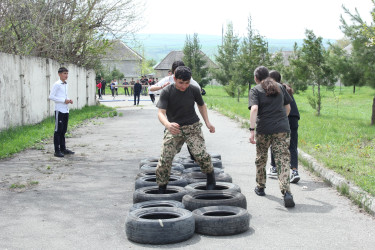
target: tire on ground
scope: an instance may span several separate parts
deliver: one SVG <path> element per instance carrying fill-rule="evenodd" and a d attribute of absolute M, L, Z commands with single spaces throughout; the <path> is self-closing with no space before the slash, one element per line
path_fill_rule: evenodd
<path fill-rule="evenodd" d="M 188 173 L 183 175 L 186 179 L 189 185 L 190 184 L 192 183 L 206 181 L 207 177 L 205 173 L 199 172 L 191 172 L 193 173 Z M 232 182 L 232 178 L 229 174 L 225 173 L 216 173 L 215 171 L 215 180 L 218 182 L 227 182 L 231 183 Z"/>
<path fill-rule="evenodd" d="M 241 190 L 239 186 L 235 184 L 227 182 L 216 182 L 215 190 L 228 190 L 237 192 L 241 192 Z M 197 183 L 192 183 L 184 187 L 189 192 L 203 191 L 206 190 L 206 182 L 195 182 Z"/>
<path fill-rule="evenodd" d="M 181 163 L 184 167 L 185 169 L 195 167 L 199 167 L 199 164 L 195 162 L 190 159 L 186 159 L 182 161 L 181 162 Z M 212 163 L 214 168 L 223 168 L 222 163 L 223 162 L 219 159 L 215 158 L 211 158 Z"/>
<path fill-rule="evenodd" d="M 221 160 L 221 154 L 213 153 L 209 153 L 211 156 L 211 158 L 216 158 Z"/>
<path fill-rule="evenodd" d="M 187 190 L 183 187 L 177 186 L 173 186 L 167 185 L 166 193 L 164 194 L 159 194 L 158 191 L 158 186 L 153 186 L 145 187 L 138 189 L 135 190 L 133 194 L 133 203 L 135 203 L 152 200 L 171 200 L 182 201 L 183 196 L 187 194 Z"/>
<path fill-rule="evenodd" d="M 149 158 L 142 159 L 139 164 L 139 167 L 143 166 L 145 164 L 152 163 L 150 162 L 155 162 L 157 163 L 159 159 L 159 157 L 147 157 Z"/>
<path fill-rule="evenodd" d="M 173 200 L 149 200 L 151 201 L 146 201 L 134 204 L 133 205 L 130 209 L 130 213 L 131 212 L 137 209 L 149 208 L 158 207 L 169 207 L 184 208 L 184 206 L 181 202 Z"/>
<path fill-rule="evenodd" d="M 191 192 L 183 197 L 182 202 L 184 204 L 185 208 L 191 211 L 202 207 L 215 206 L 230 206 L 241 207 L 246 209 L 247 207 L 246 197 L 241 193 L 233 191 L 227 190 L 208 190 L 204 191 Z"/>
<path fill-rule="evenodd" d="M 150 170 L 156 171 L 157 163 L 158 162 L 151 162 L 153 163 L 148 163 L 143 165 L 140 167 L 141 171 L 152 171 Z M 171 168 L 171 170 L 179 171 L 182 172 L 185 168 L 182 164 L 178 163 L 172 163 Z"/>
<path fill-rule="evenodd" d="M 191 167 L 193 168 L 188 168 L 184 169 L 182 173 L 184 174 L 185 173 L 200 172 L 201 172 L 201 168 L 199 167 Z M 215 174 L 224 172 L 225 171 L 221 168 L 214 168 L 214 170 Z"/>
<path fill-rule="evenodd" d="M 149 170 L 151 171 L 142 171 L 137 174 L 136 179 L 136 180 L 141 177 L 155 177 L 156 175 L 154 170 Z M 181 172 L 173 170 L 171 170 L 171 175 L 174 175 L 181 176 Z"/>
<path fill-rule="evenodd" d="M 209 207 L 205 207 L 194 210 L 193 213 L 195 220 L 195 232 L 201 234 L 214 236 L 218 236 L 233 235 L 243 233 L 249 229 L 250 220 L 250 216 L 247 210 L 239 207 L 229 206 L 211 206 Z"/>
<path fill-rule="evenodd" d="M 135 242 L 145 244 L 164 244 L 175 243 L 187 240 L 193 236 L 195 229 L 195 223 L 194 218 L 191 212 L 180 208 L 146 208 L 132 211 L 128 214 L 125 225 L 126 234 L 128 239 Z"/>
<path fill-rule="evenodd" d="M 157 186 L 156 180 L 156 176 L 145 176 L 147 177 L 142 177 L 138 178 L 135 182 L 135 189 L 137 189 L 148 186 Z M 185 187 L 188 184 L 186 179 L 182 176 L 171 175 L 169 179 L 168 185 Z"/>

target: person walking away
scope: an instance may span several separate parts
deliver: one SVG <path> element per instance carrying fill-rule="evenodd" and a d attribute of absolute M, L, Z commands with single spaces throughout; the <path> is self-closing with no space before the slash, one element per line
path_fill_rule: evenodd
<path fill-rule="evenodd" d="M 138 79 L 134 86 L 134 105 L 139 105 L 141 90 L 142 92 L 142 86 L 139 81 Z M 136 100 L 137 98 L 137 102 Z"/>
<path fill-rule="evenodd" d="M 98 89 L 98 93 L 99 99 L 102 99 L 101 90 L 102 92 L 102 83 L 99 81 L 97 85 L 96 85 Z"/>
<path fill-rule="evenodd" d="M 290 167 L 292 171 L 290 182 L 293 183 L 297 183 L 300 179 L 298 172 L 298 127 L 299 127 L 298 123 L 300 116 L 298 108 L 295 100 L 293 94 L 293 89 L 289 85 L 281 83 L 281 76 L 278 71 L 272 70 L 269 76 L 277 82 L 282 84 L 285 88 L 292 99 L 290 106 L 291 109 L 288 117 L 290 129 L 291 130 L 290 137 L 290 144 L 289 148 L 290 156 Z M 277 175 L 277 170 L 274 158 L 274 156 L 271 149 L 271 162 L 270 175 Z"/>
<path fill-rule="evenodd" d="M 68 77 L 68 68 L 62 67 L 58 69 L 59 79 L 53 86 L 49 96 L 49 99 L 55 102 L 55 119 L 54 142 L 54 152 L 55 150 L 54 156 L 59 157 L 64 157 L 64 155 L 74 154 L 74 152 L 66 148 L 65 135 L 67 131 L 69 116 L 69 110 L 68 105 L 74 103 L 68 96 L 68 87 L 66 81 Z"/>
<path fill-rule="evenodd" d="M 127 87 L 124 87 L 124 95 L 127 95 L 125 96 L 129 95 L 129 91 L 127 86 L 130 84 L 125 80 L 127 79 L 124 79 L 123 85 Z"/>
<path fill-rule="evenodd" d="M 211 161 L 211 157 L 207 152 L 203 135 L 201 128 L 202 126 L 193 106 L 197 103 L 199 111 L 207 127 L 211 133 L 215 133 L 215 127 L 211 124 L 209 120 L 206 106 L 200 93 L 200 89 L 194 86 L 190 85 L 191 71 L 188 67 L 180 66 L 175 69 L 174 80 L 175 84 L 168 85 L 162 92 L 158 103 L 157 104 L 159 121 L 164 125 L 165 129 L 162 150 L 156 169 L 156 180 L 161 194 L 165 193 L 170 176 L 171 166 L 174 157 L 181 149 L 182 145 L 186 142 L 200 167 L 202 172 L 207 174 L 206 190 L 213 190 L 216 184 L 213 166 Z"/>
<path fill-rule="evenodd" d="M 284 197 L 284 203 L 285 207 L 294 207 L 295 205 L 290 189 L 290 154 L 288 149 L 290 142 L 290 131 L 288 119 L 288 115 L 290 111 L 290 104 L 292 99 L 283 86 L 269 77 L 269 72 L 267 68 L 263 66 L 258 66 L 254 72 L 254 80 L 257 85 L 250 90 L 249 100 L 250 118 L 250 137 L 249 139 L 252 144 L 256 144 L 256 158 L 255 162 L 256 168 L 256 181 L 257 185 L 254 191 L 259 196 L 265 196 L 266 180 L 266 166 L 269 146 L 273 145 L 272 150 L 275 157 L 278 174 L 280 189 Z M 256 138 L 255 135 L 255 125 L 256 127 Z"/>
<path fill-rule="evenodd" d="M 105 95 L 106 81 L 102 76 L 101 79 L 102 88 L 101 91 L 102 89 L 101 94 L 104 95 Z"/>

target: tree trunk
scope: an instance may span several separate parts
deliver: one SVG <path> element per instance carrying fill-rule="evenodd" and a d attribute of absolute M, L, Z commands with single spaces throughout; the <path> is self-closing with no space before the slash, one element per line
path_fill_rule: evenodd
<path fill-rule="evenodd" d="M 374 96 L 372 108 L 372 114 L 371 125 L 375 125 L 375 96 Z"/>
<path fill-rule="evenodd" d="M 320 84 L 318 84 L 318 91 L 317 96 L 318 94 L 317 103 L 317 115 L 320 116 L 321 104 L 321 99 L 320 88 Z"/>
<path fill-rule="evenodd" d="M 238 86 L 237 91 L 237 101 L 239 104 L 240 98 L 240 89 Z"/>
<path fill-rule="evenodd" d="M 353 86 L 353 94 L 355 94 L 356 88 L 355 83 Z"/>

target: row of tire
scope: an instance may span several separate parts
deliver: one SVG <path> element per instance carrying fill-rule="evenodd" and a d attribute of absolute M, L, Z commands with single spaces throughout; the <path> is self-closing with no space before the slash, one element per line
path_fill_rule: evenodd
<path fill-rule="evenodd" d="M 186 157 L 180 157 L 175 159 L 172 165 L 171 176 L 167 187 L 166 194 L 159 194 L 155 173 L 158 158 L 148 158 L 140 161 L 140 171 L 136 177 L 135 188 L 133 195 L 133 204 L 126 219 L 125 228 L 128 239 L 137 243 L 150 244 L 166 244 L 184 241 L 192 237 L 195 233 L 218 236 L 239 234 L 248 230 L 250 221 L 250 216 L 246 209 L 247 205 L 246 199 L 238 185 L 232 183 L 232 178 L 223 171 L 221 156 L 217 154 L 211 154 L 214 167 L 216 182 L 216 190 L 206 190 L 206 175 L 200 172 L 199 166 L 193 161 Z"/>

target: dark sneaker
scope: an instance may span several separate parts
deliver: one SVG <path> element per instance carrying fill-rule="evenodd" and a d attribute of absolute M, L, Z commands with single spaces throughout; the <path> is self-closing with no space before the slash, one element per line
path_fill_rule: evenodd
<path fill-rule="evenodd" d="M 63 154 L 66 155 L 70 154 L 74 154 L 76 153 L 68 149 L 67 149 L 63 151 Z"/>
<path fill-rule="evenodd" d="M 284 198 L 284 203 L 285 207 L 289 208 L 290 207 L 294 207 L 295 205 L 293 198 L 294 197 L 290 194 L 292 193 L 286 192 L 285 191 Z"/>
<path fill-rule="evenodd" d="M 64 157 L 64 154 L 60 151 L 58 151 L 54 153 L 54 156 L 57 157 Z"/>
<path fill-rule="evenodd" d="M 290 181 L 292 183 L 297 183 L 300 179 L 300 177 L 297 170 L 293 170 Z"/>
<path fill-rule="evenodd" d="M 266 195 L 264 189 L 265 188 L 261 188 L 257 187 L 254 189 L 255 193 L 259 196 L 265 196 Z"/>
<path fill-rule="evenodd" d="M 277 176 L 277 168 L 272 166 L 271 166 L 269 170 L 269 171 L 268 175 L 273 176 Z"/>

